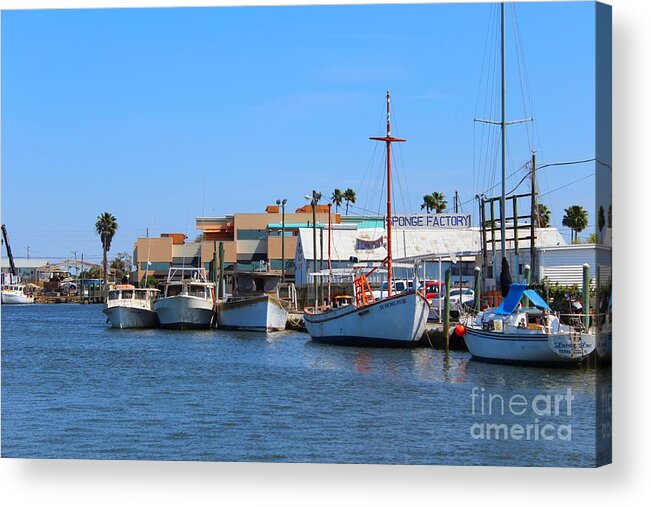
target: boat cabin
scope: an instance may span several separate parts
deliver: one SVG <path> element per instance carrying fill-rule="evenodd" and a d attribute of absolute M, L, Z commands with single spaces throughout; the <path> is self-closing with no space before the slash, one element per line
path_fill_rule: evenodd
<path fill-rule="evenodd" d="M 10 285 L 2 285 L 1 290 L 4 292 L 16 292 L 22 294 L 26 294 L 25 290 L 26 286 L 24 285 L 20 285 L 12 284 Z"/>
<path fill-rule="evenodd" d="M 118 285 L 108 291 L 107 302 L 112 301 L 139 300 L 153 300 L 157 299 L 160 292 L 158 289 L 148 288 L 136 288 L 132 285 L 124 284 L 126 285 Z"/>
<path fill-rule="evenodd" d="M 200 282 L 192 282 L 188 280 L 172 282 L 165 285 L 164 292 L 164 297 L 171 297 L 181 295 L 187 295 L 207 299 L 214 299 L 215 296 L 213 287 Z"/>

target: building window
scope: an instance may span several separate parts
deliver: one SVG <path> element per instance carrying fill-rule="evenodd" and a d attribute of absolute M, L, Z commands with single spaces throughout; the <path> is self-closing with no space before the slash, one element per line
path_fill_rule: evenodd
<path fill-rule="evenodd" d="M 164 262 L 150 262 L 148 266 L 148 262 L 140 262 L 140 270 L 157 271 L 166 271 L 170 268 L 170 263 Z"/>
<path fill-rule="evenodd" d="M 282 270 L 282 259 L 271 259 L 270 264 L 271 262 L 271 269 L 274 270 Z M 295 268 L 295 263 L 294 259 L 285 259 L 285 270 L 294 270 Z"/>
<path fill-rule="evenodd" d="M 239 229 L 237 232 L 237 240 L 263 240 L 267 238 L 267 231 L 263 229 Z"/>

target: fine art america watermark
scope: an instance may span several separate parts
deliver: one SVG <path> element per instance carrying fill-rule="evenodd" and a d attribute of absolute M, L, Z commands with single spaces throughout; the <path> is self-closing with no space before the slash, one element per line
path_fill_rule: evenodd
<path fill-rule="evenodd" d="M 516 394 L 506 396 L 501 394 L 488 392 L 485 388 L 474 387 L 470 393 L 471 415 L 479 419 L 470 426 L 470 434 L 473 439 L 482 440 L 555 440 L 572 441 L 572 425 L 561 421 L 572 415 L 572 402 L 575 397 L 569 387 L 563 392 L 539 394 L 531 396 Z"/>

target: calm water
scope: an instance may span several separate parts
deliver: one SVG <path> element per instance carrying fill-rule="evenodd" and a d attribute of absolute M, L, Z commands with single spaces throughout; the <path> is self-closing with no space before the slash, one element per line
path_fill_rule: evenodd
<path fill-rule="evenodd" d="M 596 370 L 583 367 L 571 371 L 491 365 L 472 361 L 467 353 L 446 354 L 431 349 L 397 350 L 351 348 L 314 344 L 306 334 L 291 332 L 260 334 L 213 331 L 114 330 L 108 327 L 99 305 L 2 306 L 2 456 L 7 457 L 366 463 L 475 464 L 566 466 L 594 466 Z M 553 426 L 555 439 L 536 441 L 534 428 L 529 439 L 480 439 L 483 423 L 503 423 L 509 426 L 533 424 Z M 508 410 L 509 398 L 517 394 L 529 402 L 538 394 L 564 395 L 571 387 L 571 416 L 562 401 L 559 414 L 537 416 L 529 406 L 524 415 L 516 403 L 515 415 Z M 492 414 L 487 413 L 488 395 L 493 395 Z M 500 411 L 500 398 L 508 402 L 504 414 Z M 571 439 L 567 439 L 567 425 L 571 425 Z"/>

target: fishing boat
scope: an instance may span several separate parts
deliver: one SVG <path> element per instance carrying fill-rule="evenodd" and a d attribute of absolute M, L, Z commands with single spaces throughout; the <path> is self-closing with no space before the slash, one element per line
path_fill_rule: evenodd
<path fill-rule="evenodd" d="M 103 311 L 112 327 L 121 329 L 132 328 L 150 328 L 157 327 L 159 322 L 158 317 L 154 309 L 154 303 L 159 296 L 160 292 L 158 289 L 150 288 L 137 288 L 130 284 L 121 284 L 109 289 Z"/>
<path fill-rule="evenodd" d="M 276 331 L 285 330 L 288 314 L 283 301 L 270 293 L 257 296 L 243 297 L 230 297 L 219 305 L 218 316 L 218 324 L 220 329 L 226 329 L 250 331 Z"/>
<path fill-rule="evenodd" d="M 22 284 L 8 284 L 2 285 L 1 292 L 1 300 L 2 304 L 30 304 L 34 303 L 34 297 L 27 294 L 26 291 L 26 286 Z"/>
<path fill-rule="evenodd" d="M 204 269 L 199 268 L 174 267 L 169 269 L 166 281 L 160 284 L 162 293 L 160 298 L 154 302 L 154 308 L 159 319 L 160 326 L 164 328 L 181 329 L 209 329 L 214 325 L 216 312 L 215 284 L 207 280 Z"/>
<path fill-rule="evenodd" d="M 393 286 L 392 243 L 391 170 L 391 143 L 406 140 L 391 136 L 390 113 L 390 91 L 386 93 L 387 124 L 386 136 L 369 138 L 372 140 L 385 142 L 387 155 L 387 201 L 386 240 L 387 256 L 381 264 L 387 268 L 387 296 L 376 300 L 367 277 L 379 268 L 378 266 L 365 273 L 360 268 L 353 274 L 353 297 L 350 303 L 333 306 L 305 308 L 304 313 L 305 326 L 312 339 L 317 342 L 343 345 L 362 346 L 408 347 L 417 345 L 423 335 L 429 312 L 429 306 L 424 294 L 412 288 L 400 293 L 395 293 Z"/>
<path fill-rule="evenodd" d="M 469 318 L 465 326 L 465 341 L 469 351 L 475 359 L 493 362 L 552 365 L 579 363 L 595 350 L 595 333 L 582 327 L 563 324 L 540 295 L 534 289 L 528 289 L 526 284 L 512 284 L 506 297 L 498 307 L 489 309 L 479 313 L 474 319 Z M 523 300 L 530 304 L 526 306 L 521 305 Z"/>

